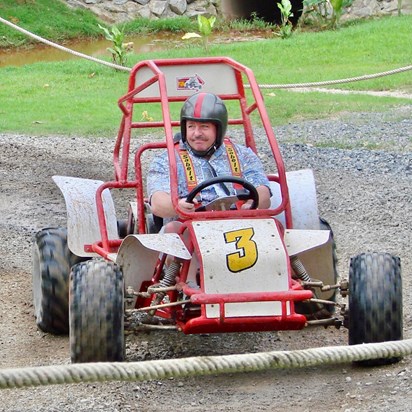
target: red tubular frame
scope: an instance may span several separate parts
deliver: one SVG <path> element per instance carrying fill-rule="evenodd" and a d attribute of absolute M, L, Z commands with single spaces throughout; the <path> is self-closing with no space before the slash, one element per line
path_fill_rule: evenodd
<path fill-rule="evenodd" d="M 129 77 L 128 92 L 118 100 L 118 105 L 123 114 L 113 153 L 115 181 L 104 183 L 96 192 L 96 203 L 101 236 L 101 240 L 92 245 L 86 245 L 85 249 L 90 250 L 106 258 L 112 253 L 116 253 L 121 243 L 121 239 L 109 239 L 102 198 L 103 190 L 131 188 L 135 189 L 138 208 L 138 233 L 146 233 L 142 163 L 142 156 L 146 150 L 166 149 L 168 153 L 170 172 L 172 202 L 182 221 L 206 220 L 228 218 L 228 211 L 185 212 L 178 207 L 177 165 L 173 135 L 173 128 L 180 126 L 180 121 L 171 119 L 169 104 L 184 101 L 188 96 L 168 96 L 165 75 L 161 69 L 168 66 L 207 65 L 222 64 L 230 66 L 234 71 L 237 93 L 218 95 L 224 100 L 235 100 L 239 102 L 242 118 L 229 118 L 229 125 L 244 125 L 245 145 L 257 152 L 250 115 L 257 110 L 267 137 L 277 169 L 277 175 L 269 175 L 269 180 L 280 185 L 281 203 L 274 209 L 248 210 L 230 211 L 230 218 L 269 218 L 284 213 L 287 228 L 292 228 L 292 217 L 285 169 L 280 150 L 270 123 L 259 87 L 252 71 L 238 62 L 226 57 L 167 59 L 141 61 L 134 66 Z M 201 315 L 185 321 L 177 320 L 178 327 L 185 333 L 227 332 L 302 329 L 306 323 L 306 316 L 294 313 L 294 302 L 310 299 L 313 295 L 311 291 L 302 289 L 300 284 L 290 279 L 289 290 L 280 292 L 243 293 L 229 294 L 207 294 L 200 290 L 191 290 L 184 282 L 188 266 L 187 261 L 181 274 L 183 292 L 190 297 L 192 304 L 202 306 Z M 254 302 L 275 301 L 281 302 L 282 314 L 278 316 L 262 316 L 231 318 L 225 317 L 225 305 L 229 303 Z M 148 143 L 139 147 L 134 156 L 135 177 L 129 181 L 128 174 L 132 129 L 163 128 L 165 135 L 165 141 L 158 143 Z M 163 116 L 162 121 L 133 121 L 135 104 L 160 103 Z M 217 304 L 220 308 L 219 318 L 206 318 L 205 304 Z M 142 97 L 138 95 L 152 85 L 158 85 L 158 96 Z M 136 86 L 136 75 L 143 69 L 152 73 L 151 77 Z M 248 81 L 253 98 L 249 105 L 245 94 L 244 79 Z M 187 245 L 191 251 L 195 245 Z"/>
<path fill-rule="evenodd" d="M 197 317 L 184 322 L 177 321 L 178 328 L 184 333 L 189 334 L 212 333 L 246 332 L 258 332 L 280 330 L 299 330 L 305 327 L 307 321 L 304 315 L 293 313 L 284 318 L 280 316 L 274 317 L 257 316 L 251 317 L 226 318 L 224 322 L 217 318 L 211 318 Z"/>
<path fill-rule="evenodd" d="M 219 318 L 207 318 L 203 310 L 201 315 L 186 322 L 178 322 L 179 327 L 185 334 L 200 333 L 204 333 L 212 329 L 215 332 L 267 331 L 272 330 L 294 330 L 303 328 L 306 323 L 306 316 L 294 313 L 293 306 L 293 302 L 305 300 L 312 298 L 314 294 L 309 290 L 293 290 L 274 292 L 248 293 L 212 294 L 200 293 L 184 286 L 182 289 L 185 294 L 189 296 L 192 303 L 201 305 L 210 304 L 219 304 Z M 271 302 L 281 302 L 282 311 L 282 315 L 276 316 L 227 317 L 225 315 L 225 305 L 231 303 L 256 302 Z M 287 313 L 287 302 L 290 302 L 290 314 Z"/>
<path fill-rule="evenodd" d="M 225 64 L 234 69 L 238 90 L 236 94 L 224 94 L 219 96 L 224 100 L 239 100 L 242 115 L 240 119 L 229 119 L 229 125 L 243 125 L 245 133 L 245 144 L 256 152 L 256 145 L 254 140 L 250 114 L 256 110 L 258 111 L 275 161 L 278 174 L 276 177 L 270 176 L 270 180 L 275 181 L 280 185 L 281 199 L 280 205 L 274 209 L 258 210 L 247 210 L 231 211 L 231 217 L 236 218 L 265 217 L 276 216 L 284 211 L 287 228 L 292 228 L 292 218 L 284 164 L 280 152 L 264 103 L 263 98 L 253 73 L 249 68 L 227 57 L 212 57 L 210 58 L 165 59 L 141 61 L 134 66 L 129 77 L 128 92 L 117 101 L 123 116 L 116 141 L 113 156 L 115 175 L 117 181 L 128 187 L 128 170 L 130 150 L 131 133 L 132 129 L 149 128 L 163 128 L 166 136 L 165 142 L 158 144 L 154 143 L 145 145 L 138 150 L 135 159 L 137 198 L 139 214 L 139 232 L 144 233 L 144 225 L 142 221 L 144 217 L 143 205 L 144 201 L 142 183 L 141 156 L 144 151 L 149 149 L 166 148 L 169 156 L 171 179 L 171 192 L 173 204 L 181 218 L 190 220 L 227 218 L 227 212 L 221 211 L 195 213 L 182 210 L 178 207 L 177 178 L 177 169 L 173 138 L 173 128 L 180 125 L 179 121 L 171 119 L 169 107 L 170 102 L 184 102 L 185 96 L 174 96 L 168 97 L 165 75 L 162 71 L 163 67 L 178 65 L 182 66 L 191 65 L 202 65 Z M 163 114 L 163 121 L 149 122 L 145 121 L 133 122 L 134 104 L 148 104 L 160 102 Z M 139 93 L 156 83 L 159 88 L 159 97 L 139 97 Z M 136 75 L 143 69 L 149 69 L 154 75 L 136 87 Z M 248 106 L 243 80 L 244 76 L 248 81 L 254 100 Z"/>

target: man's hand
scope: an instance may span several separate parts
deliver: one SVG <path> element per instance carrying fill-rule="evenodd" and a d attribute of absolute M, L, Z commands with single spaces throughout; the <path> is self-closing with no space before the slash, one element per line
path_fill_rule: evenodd
<path fill-rule="evenodd" d="M 252 203 L 252 200 L 249 200 L 247 201 L 241 205 L 241 209 L 250 209 L 252 205 L 253 201 Z"/>
<path fill-rule="evenodd" d="M 190 203 L 186 201 L 186 198 L 181 198 L 183 199 L 179 199 L 178 204 L 181 209 L 187 212 L 194 212 L 197 207 L 198 207 L 199 203 L 195 198 L 193 201 L 193 203 Z"/>

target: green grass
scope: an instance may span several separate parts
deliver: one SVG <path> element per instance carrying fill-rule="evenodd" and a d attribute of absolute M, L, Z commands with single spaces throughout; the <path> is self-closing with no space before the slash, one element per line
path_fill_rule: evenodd
<path fill-rule="evenodd" d="M 94 37 L 101 36 L 102 32 L 97 25 L 99 21 L 90 11 L 82 9 L 74 9 L 68 8 L 66 4 L 57 0 L 0 0 L 0 16 L 5 19 L 15 24 L 40 36 L 54 41 L 85 37 Z M 0 24 L 0 47 L 9 47 L 15 45 L 22 45 L 32 42 L 29 38 L 23 34 L 1 23 Z"/>
<path fill-rule="evenodd" d="M 197 24 L 195 20 L 188 17 L 183 16 L 178 18 L 165 18 L 161 19 L 153 20 L 142 18 L 137 19 L 133 21 L 126 23 L 122 26 L 124 29 L 125 33 L 131 34 L 148 33 L 154 33 L 163 31 L 167 31 L 172 33 L 181 32 L 189 32 L 193 31 L 197 29 Z"/>
<path fill-rule="evenodd" d="M 346 25 L 337 31 L 317 32 L 296 32 L 289 40 L 282 40 L 277 37 L 256 42 L 240 42 L 232 41 L 225 44 L 212 40 L 208 53 L 197 41 L 181 43 L 175 48 L 166 43 L 163 51 L 132 55 L 129 59 L 130 65 L 145 59 L 188 57 L 228 56 L 249 67 L 253 70 L 259 84 L 284 84 L 321 81 L 353 77 L 390 70 L 412 64 L 412 15 L 397 17 L 388 17 L 355 22 Z M 79 59 L 57 63 L 41 63 L 20 67 L 0 68 L 0 131 L 38 135 L 51 134 L 113 137 L 117 131 L 121 115 L 117 105 L 117 99 L 127 92 L 128 75 L 89 61 Z M 343 113 L 359 111 L 385 111 L 396 105 L 410 105 L 412 100 L 351 94 L 347 95 L 326 94 L 317 92 L 299 93 L 283 90 L 262 89 L 266 104 L 273 125 L 310 119 L 333 117 Z M 412 79 L 411 70 L 403 73 L 371 80 L 332 86 L 334 88 L 358 90 L 400 90 L 412 93 Z M 217 37 L 230 39 L 230 33 L 224 33 Z M 159 113 L 149 113 L 157 119 Z"/>
<path fill-rule="evenodd" d="M 120 120 L 120 111 L 117 107 L 117 99 L 124 93 L 127 86 L 128 73 L 117 72 L 84 60 L 51 63 L 42 63 L 16 68 L 11 67 L 0 69 L 1 76 L 0 83 L 0 101 L 5 102 L 0 107 L 0 131 L 17 132 L 35 135 L 53 134 L 64 135 L 85 135 L 111 137 L 115 136 Z"/>
<path fill-rule="evenodd" d="M 98 27 L 99 23 L 106 26 L 110 25 L 99 20 L 94 14 L 87 10 L 70 8 L 60 0 L 0 0 L 0 17 L 6 19 L 22 28 L 53 41 L 59 41 L 85 37 L 103 37 L 103 33 Z M 183 33 L 196 31 L 198 27 L 197 19 L 184 16 L 170 18 L 154 19 L 138 18 L 132 21 L 117 25 L 129 35 L 156 33 L 160 32 Z M 227 22 L 222 20 L 216 21 L 215 30 L 219 32 L 233 30 L 270 30 L 274 26 L 255 18 L 249 21 L 244 20 Z M 16 46 L 27 46 L 36 41 L 7 26 L 0 23 L 0 49 Z"/>

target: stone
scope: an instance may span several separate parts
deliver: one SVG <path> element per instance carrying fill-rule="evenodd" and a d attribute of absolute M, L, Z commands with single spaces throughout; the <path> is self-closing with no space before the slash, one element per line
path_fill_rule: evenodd
<path fill-rule="evenodd" d="M 154 16 L 161 17 L 165 12 L 168 4 L 166 0 L 155 0 L 150 3 L 150 9 Z"/>
<path fill-rule="evenodd" d="M 98 6 L 95 6 L 87 8 L 94 14 L 101 20 L 107 23 L 113 24 L 117 23 L 116 16 L 115 14 L 111 12 L 101 8 L 96 7 Z"/>
<path fill-rule="evenodd" d="M 185 0 L 170 0 L 169 2 L 169 6 L 172 11 L 176 14 L 179 15 L 183 15 L 185 12 L 187 8 L 187 1 Z"/>
<path fill-rule="evenodd" d="M 138 16 L 140 16 L 142 18 L 150 19 L 152 15 L 150 9 L 147 7 L 141 7 L 138 12 Z"/>
<path fill-rule="evenodd" d="M 217 12 L 216 8 L 212 5 L 210 1 L 204 0 L 200 0 L 188 5 L 185 15 L 189 17 L 195 17 L 200 14 L 204 15 L 207 17 L 209 17 L 213 15 L 216 16 Z"/>
<path fill-rule="evenodd" d="M 224 2 L 233 4 L 237 4 L 237 0 L 62 0 L 70 7 L 87 9 L 94 13 L 100 19 L 108 23 L 114 24 L 125 21 L 129 21 L 139 17 L 151 19 L 180 16 L 195 17 L 200 14 L 207 16 L 225 15 Z M 342 17 L 342 20 L 347 20 L 353 18 L 361 18 L 373 16 L 390 15 L 394 15 L 398 14 L 398 0 L 354 0 L 352 5 Z M 412 0 L 401 0 L 401 13 L 406 14 L 412 14 Z"/>

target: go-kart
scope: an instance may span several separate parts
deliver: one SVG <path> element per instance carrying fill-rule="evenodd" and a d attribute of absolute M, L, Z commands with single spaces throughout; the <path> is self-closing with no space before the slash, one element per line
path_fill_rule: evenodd
<path fill-rule="evenodd" d="M 338 279 L 333 234 L 328 224 L 319 217 L 314 176 L 311 170 L 286 171 L 258 84 L 251 70 L 230 58 L 152 60 L 143 61 L 135 65 L 130 74 L 128 92 L 117 101 L 123 115 L 114 149 L 114 180 L 109 182 L 61 176 L 53 177 L 64 196 L 68 215 L 67 228 L 47 228 L 37 233 L 34 244 L 33 290 L 36 323 L 43 331 L 58 334 L 70 333 L 71 362 L 120 361 L 125 360 L 125 332 L 172 328 L 187 334 L 291 330 L 299 330 L 309 325 L 346 326 L 349 330 L 349 344 L 402 339 L 402 296 L 399 258 L 385 253 L 365 253 L 351 259 L 349 279 Z M 190 200 L 207 186 L 222 183 L 235 183 L 243 188 L 238 195 L 219 199 L 191 213 L 179 208 L 177 188 L 177 158 L 173 130 L 180 126 L 176 107 L 198 90 L 215 93 L 229 105 L 229 126 L 236 130 L 243 143 L 259 154 L 259 148 L 265 150 L 272 195 L 270 209 L 257 209 L 258 195 L 254 187 L 239 176 L 221 176 L 198 184 L 189 195 Z M 150 155 L 166 149 L 170 168 L 171 194 L 178 220 L 175 231 L 167 231 L 159 218 L 153 214 L 145 194 L 145 176 Z M 132 193 L 126 214 L 121 219 L 112 192 Z M 158 129 L 164 137 L 147 142 L 145 132 Z M 237 207 L 238 201 L 253 200 L 251 210 Z M 348 302 L 336 299 L 338 295 L 349 296 Z"/>

